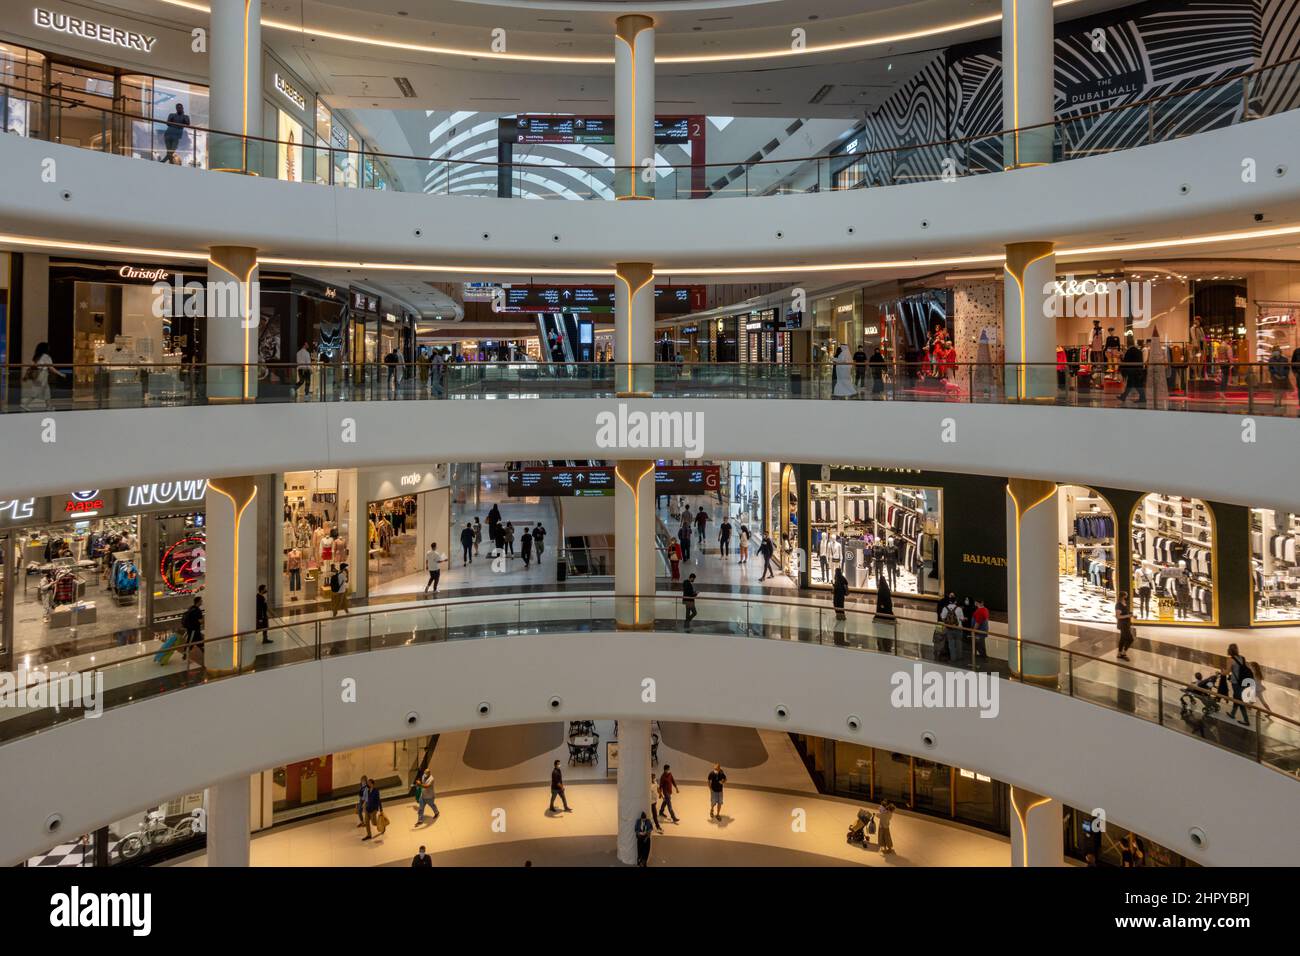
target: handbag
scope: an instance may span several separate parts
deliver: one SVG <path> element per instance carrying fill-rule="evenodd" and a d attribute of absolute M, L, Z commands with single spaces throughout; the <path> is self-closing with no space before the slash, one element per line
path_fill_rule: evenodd
<path fill-rule="evenodd" d="M 868 824 L 867 829 L 868 834 L 875 834 L 877 829 L 876 824 L 875 818 L 873 815 Z"/>
<path fill-rule="evenodd" d="M 378 818 L 378 825 L 379 833 L 382 835 L 389 826 L 389 818 L 381 811 Z"/>

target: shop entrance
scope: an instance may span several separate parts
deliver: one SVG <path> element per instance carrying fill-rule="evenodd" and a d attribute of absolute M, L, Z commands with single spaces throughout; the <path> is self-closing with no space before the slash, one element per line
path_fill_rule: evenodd
<path fill-rule="evenodd" d="M 1115 621 L 1116 585 L 1117 578 L 1116 523 L 1113 510 L 1107 501 L 1090 488 L 1063 484 L 1058 492 L 1059 538 L 1059 585 L 1060 613 L 1063 620 L 1085 621 L 1112 625 Z"/>

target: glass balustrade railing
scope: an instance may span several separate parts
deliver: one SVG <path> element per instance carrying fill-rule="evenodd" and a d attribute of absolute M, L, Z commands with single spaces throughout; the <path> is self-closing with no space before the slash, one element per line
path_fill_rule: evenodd
<path fill-rule="evenodd" d="M 1013 138 L 1050 141 L 1053 161 L 1062 162 L 1175 139 L 1268 116 L 1287 109 L 1294 98 L 1284 94 L 1300 84 L 1300 58 L 1290 58 L 1203 85 L 1105 109 L 1084 107 L 1047 124 L 925 144 L 799 158 L 692 164 L 659 163 L 637 190 L 658 199 L 700 199 L 804 194 L 962 178 L 1006 171 L 1006 144 Z M 619 183 L 647 173 L 606 162 L 571 164 L 522 160 L 506 164 L 441 156 L 414 156 L 249 136 L 190 125 L 169 128 L 167 119 L 106 109 L 73 95 L 44 93 L 0 83 L 0 113 L 8 133 L 89 148 L 135 159 L 327 185 L 472 197 L 501 195 L 566 200 L 616 199 Z"/>
<path fill-rule="evenodd" d="M 678 593 L 640 599 L 652 604 L 656 630 L 706 636 L 782 640 L 892 656 L 908 667 L 922 661 L 1023 682 L 1130 715 L 1197 738 L 1293 776 L 1300 775 L 1300 722 L 1164 675 L 1046 643 L 972 631 L 944 632 L 932 617 L 897 614 L 886 619 L 871 612 L 804 600 L 758 599 L 704 593 L 695 599 L 695 618 L 686 622 L 686 604 Z M 120 650 L 101 661 L 67 661 L 17 674 L 19 684 L 47 686 L 42 698 L 23 699 L 15 689 L 0 698 L 0 741 L 11 741 L 86 715 L 81 705 L 50 706 L 50 675 L 79 675 L 85 687 L 103 680 L 95 708 L 107 710 L 190 687 L 323 658 L 438 642 L 553 633 L 616 631 L 616 595 L 610 592 L 444 601 L 286 623 L 266 629 L 174 647 L 170 657 L 157 640 Z M 1021 661 L 1032 661 L 1036 676 L 1022 677 Z M 940 660 L 941 648 L 951 648 L 951 658 Z"/>
<path fill-rule="evenodd" d="M 631 393 L 665 399 L 777 399 L 1051 405 L 1090 408 L 1135 408 L 1261 415 L 1296 416 L 1300 365 L 1256 363 L 1117 366 L 1114 375 L 1082 374 L 1078 364 L 891 363 L 875 366 L 744 363 L 553 363 L 507 362 L 431 365 L 317 364 L 304 376 L 293 364 L 223 365 L 63 365 L 0 367 L 0 413 L 224 404 L 267 404 L 332 401 L 407 401 L 560 398 L 614 398 Z"/>

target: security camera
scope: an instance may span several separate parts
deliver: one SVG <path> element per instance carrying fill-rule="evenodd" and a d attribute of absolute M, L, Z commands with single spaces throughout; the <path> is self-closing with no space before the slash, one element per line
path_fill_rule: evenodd
<path fill-rule="evenodd" d="M 1260 222 L 1264 221 L 1265 214 L 1256 212 L 1253 217 L 1255 222 Z"/>
<path fill-rule="evenodd" d="M 1208 839 L 1204 830 L 1198 826 L 1194 826 L 1189 831 L 1189 838 L 1195 848 L 1202 849 L 1206 846 Z"/>
<path fill-rule="evenodd" d="M 552 696 L 549 701 L 549 707 L 553 710 L 559 710 L 562 706 L 562 698 L 558 696 Z"/>
<path fill-rule="evenodd" d="M 928 748 L 934 747 L 936 743 L 936 735 L 930 731 L 922 732 L 921 738 L 923 745 Z"/>
<path fill-rule="evenodd" d="M 407 713 L 405 720 L 408 726 L 413 726 L 418 722 L 419 716 L 417 712 L 412 711 Z"/>
<path fill-rule="evenodd" d="M 1191 189 L 1189 184 L 1184 183 L 1180 185 L 1179 190 L 1180 194 L 1185 195 L 1190 193 Z"/>
<path fill-rule="evenodd" d="M 482 234 L 482 239 L 486 241 L 490 239 L 490 234 L 486 232 L 485 232 L 483 233 Z"/>
<path fill-rule="evenodd" d="M 414 235 L 417 239 L 422 236 L 423 232 L 421 228 L 416 228 L 414 231 Z"/>
<path fill-rule="evenodd" d="M 65 201 L 69 201 L 72 199 L 72 195 L 71 191 L 65 190 L 61 192 L 61 198 Z"/>
<path fill-rule="evenodd" d="M 924 229 L 928 229 L 930 224 L 928 220 L 922 220 L 920 223 L 920 228 Z"/>
<path fill-rule="evenodd" d="M 46 832 L 52 834 L 58 831 L 61 827 L 63 822 L 61 814 L 57 813 L 52 813 L 45 819 L 45 826 Z"/>
<path fill-rule="evenodd" d="M 783 704 L 778 704 L 775 709 L 776 716 L 779 720 L 783 720 L 787 719 L 789 714 L 787 706 Z"/>
<path fill-rule="evenodd" d="M 478 704 L 477 709 L 479 716 L 486 716 L 491 712 L 491 704 L 485 701 Z"/>
<path fill-rule="evenodd" d="M 777 231 L 775 235 L 776 239 L 781 239 L 785 236 L 784 235 L 783 231 Z"/>
<path fill-rule="evenodd" d="M 861 728 L 861 719 L 857 714 L 852 714 L 848 716 L 846 723 L 849 729 L 856 732 Z"/>

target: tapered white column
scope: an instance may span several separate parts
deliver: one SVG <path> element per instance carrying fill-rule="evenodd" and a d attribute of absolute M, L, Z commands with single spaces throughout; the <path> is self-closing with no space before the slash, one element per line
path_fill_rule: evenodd
<path fill-rule="evenodd" d="M 655 614 L 656 561 L 655 542 L 655 460 L 627 459 L 615 463 L 615 599 L 616 624 L 619 629 L 648 629 L 653 625 Z"/>
<path fill-rule="evenodd" d="M 1056 686 L 1059 669 L 1059 651 L 1060 631 L 1058 565 L 1057 486 L 1051 482 L 1011 477 L 1007 484 L 1007 554 L 1009 662 L 1010 669 L 1022 679 Z"/>
<path fill-rule="evenodd" d="M 250 860 L 250 811 L 251 789 L 249 776 L 237 776 L 220 781 L 208 787 L 207 832 L 207 866 L 212 867 L 248 867 Z"/>
<path fill-rule="evenodd" d="M 615 302 L 615 385 L 618 396 L 650 396 L 654 390 L 654 330 L 655 314 L 653 265 L 649 263 L 625 263 L 616 263 Z"/>
<path fill-rule="evenodd" d="M 210 248 L 205 314 L 207 400 L 239 402 L 253 399 L 257 396 L 258 334 L 260 319 L 260 284 L 258 278 L 257 250 L 250 247 L 214 246 Z"/>
<path fill-rule="evenodd" d="M 1056 800 L 1019 787 L 1010 787 L 1012 809 L 1011 832 L 1011 866 L 1016 867 L 1058 867 L 1064 865 L 1062 804 Z"/>
<path fill-rule="evenodd" d="M 654 122 L 655 116 L 654 19 L 643 15 L 625 15 L 617 19 L 615 39 L 615 155 L 616 164 L 615 195 L 619 200 L 654 199 L 655 167 Z"/>
<path fill-rule="evenodd" d="M 1002 33 L 1003 129 L 1010 131 L 1004 139 L 1004 165 L 1008 168 L 1046 164 L 1052 161 L 1054 106 L 1054 28 L 1052 0 L 1003 0 Z"/>
<path fill-rule="evenodd" d="M 213 130 L 241 135 L 229 136 L 213 135 L 210 139 L 210 165 L 212 169 L 259 174 L 265 167 L 262 144 L 243 137 L 262 137 L 262 58 L 260 0 L 211 0 L 209 47 L 209 105 L 210 125 Z"/>
<path fill-rule="evenodd" d="M 650 752 L 650 720 L 619 720 L 619 763 L 617 784 L 618 796 L 618 821 L 617 844 L 619 861 L 626 864 L 636 864 L 635 824 L 643 811 L 650 815 L 649 794 Z"/>
<path fill-rule="evenodd" d="M 206 554 L 204 598 L 205 638 L 204 664 L 209 671 L 228 672 L 250 666 L 257 653 L 257 637 L 253 632 L 256 622 L 258 510 L 256 496 L 256 479 L 249 477 L 215 479 L 209 481 L 206 498 Z"/>
<path fill-rule="evenodd" d="M 1005 390 L 1007 398 L 1013 400 L 1054 400 L 1057 393 L 1056 362 L 1056 325 L 1053 292 L 1055 277 L 1054 243 L 1048 242 L 1024 242 L 1007 245 L 1004 269 Z"/>

